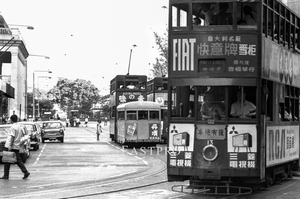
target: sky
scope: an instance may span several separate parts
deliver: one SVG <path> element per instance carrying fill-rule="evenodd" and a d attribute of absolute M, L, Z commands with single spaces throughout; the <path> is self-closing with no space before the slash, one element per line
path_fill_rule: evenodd
<path fill-rule="evenodd" d="M 30 56 L 27 58 L 28 72 L 28 81 L 29 87 L 32 87 L 33 77 L 33 72 L 37 70 L 51 70 L 52 74 L 41 72 L 35 72 L 36 77 L 40 76 L 39 83 L 47 88 L 52 87 L 57 81 L 57 77 L 63 77 L 74 80 L 78 78 L 88 80 L 99 89 L 102 90 L 101 94 L 109 93 L 109 83 L 111 79 L 117 75 L 127 74 L 128 70 L 130 51 L 132 48 L 132 53 L 130 67 L 130 74 L 135 75 L 148 75 L 153 63 L 158 55 L 158 48 L 155 44 L 153 32 L 156 32 L 162 35 L 167 30 L 168 10 L 163 8 L 163 6 L 168 6 L 168 0 L 62 0 L 0 0 L 1 4 L 0 13 L 4 18 L 11 28 L 18 28 L 25 43 L 29 54 L 47 56 L 51 58 L 49 60 L 39 56 Z M 29 30 L 22 26 L 12 26 L 15 25 L 29 25 L 34 27 L 34 30 Z M 42 78 L 49 75 L 53 78 L 50 79 Z M 133 45 L 138 46 L 133 49 Z"/>

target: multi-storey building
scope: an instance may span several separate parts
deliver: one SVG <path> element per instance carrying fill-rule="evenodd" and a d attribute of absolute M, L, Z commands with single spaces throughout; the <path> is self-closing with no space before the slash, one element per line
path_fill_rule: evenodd
<path fill-rule="evenodd" d="M 8 117 L 13 114 L 15 114 L 21 119 L 27 118 L 27 60 L 26 60 L 29 55 L 23 40 L 18 29 L 10 29 L 6 22 L 4 18 L 0 14 L 0 81 L 1 85 L 0 96 L 0 111 L 1 123 L 4 116 Z M 10 68 L 10 74 L 2 74 L 4 67 L 11 67 Z M 7 72 L 7 68 L 5 69 Z"/>

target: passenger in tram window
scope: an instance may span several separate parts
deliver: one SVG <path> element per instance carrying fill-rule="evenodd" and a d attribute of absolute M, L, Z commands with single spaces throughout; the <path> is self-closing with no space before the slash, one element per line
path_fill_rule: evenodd
<path fill-rule="evenodd" d="M 232 14 L 227 12 L 228 8 L 229 8 L 229 4 L 227 3 L 220 3 L 219 6 L 219 13 L 220 14 L 216 15 L 214 25 L 232 25 L 233 23 L 233 19 Z"/>
<path fill-rule="evenodd" d="M 237 21 L 237 25 L 247 25 L 246 21 L 242 19 L 241 19 Z"/>
<path fill-rule="evenodd" d="M 243 12 L 245 16 L 245 20 L 247 25 L 257 25 L 256 18 L 255 20 L 252 10 L 253 9 L 249 6 L 247 5 L 243 7 Z"/>
<path fill-rule="evenodd" d="M 214 98 L 215 97 L 211 94 L 213 93 L 206 93 L 205 98 L 205 102 L 202 106 L 200 110 L 200 117 L 202 120 L 209 119 L 221 120 L 224 116 L 224 112 L 220 106 L 218 105 L 220 104 L 215 103 Z"/>
<path fill-rule="evenodd" d="M 201 24 L 201 19 L 197 17 L 194 17 L 193 20 L 193 26 L 200 26 Z"/>
<path fill-rule="evenodd" d="M 241 91 L 238 91 L 237 94 L 237 101 L 235 102 L 231 105 L 231 109 L 230 116 L 236 118 L 250 118 L 255 116 L 256 114 L 256 106 L 251 102 L 246 100 L 246 95 L 247 94 L 243 93 L 243 107 L 241 104 L 242 100 Z"/>
<path fill-rule="evenodd" d="M 214 11 L 214 7 L 212 10 L 211 5 L 211 3 L 202 3 L 201 6 L 200 16 L 204 21 L 204 25 L 206 26 L 213 25 L 214 21 L 214 16 L 215 18 Z"/>

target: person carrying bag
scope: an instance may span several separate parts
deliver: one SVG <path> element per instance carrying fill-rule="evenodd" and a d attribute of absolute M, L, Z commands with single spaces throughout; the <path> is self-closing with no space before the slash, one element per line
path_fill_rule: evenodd
<path fill-rule="evenodd" d="M 26 179 L 30 174 L 26 168 L 20 157 L 19 152 L 22 146 L 22 142 L 24 142 L 22 139 L 23 135 L 24 137 L 23 130 L 19 124 L 17 123 L 18 119 L 19 118 L 15 115 L 12 115 L 10 118 L 12 125 L 7 135 L 7 137 L 4 148 L 3 153 L 10 152 L 11 152 L 15 153 L 16 159 L 17 160 L 16 163 L 23 173 L 24 174 L 23 179 Z M 4 174 L 0 179 L 9 179 L 10 164 L 12 164 L 10 162 L 4 162 Z M 4 160 L 5 161 L 5 157 Z"/>
<path fill-rule="evenodd" d="M 16 163 L 17 161 L 17 157 L 15 153 L 16 152 L 8 151 L 3 151 L 2 162 L 5 163 Z"/>

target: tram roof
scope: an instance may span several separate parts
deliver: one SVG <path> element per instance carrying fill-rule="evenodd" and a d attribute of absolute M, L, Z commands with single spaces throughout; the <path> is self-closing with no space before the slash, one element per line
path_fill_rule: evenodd
<path fill-rule="evenodd" d="M 125 104 L 121 104 L 116 108 L 119 109 L 124 109 L 139 110 L 137 109 L 141 110 L 144 109 L 142 110 L 153 109 L 160 109 L 161 107 L 159 103 L 150 101 L 132 101 L 134 102 L 123 103 Z"/>

